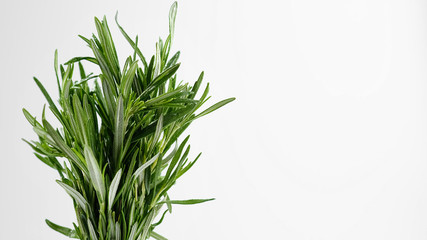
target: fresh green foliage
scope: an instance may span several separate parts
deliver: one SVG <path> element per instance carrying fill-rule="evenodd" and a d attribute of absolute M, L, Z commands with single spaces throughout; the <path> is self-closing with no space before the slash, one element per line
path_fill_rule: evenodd
<path fill-rule="evenodd" d="M 38 136 L 38 141 L 26 141 L 35 152 L 36 157 L 59 173 L 60 178 L 57 182 L 73 200 L 77 220 L 77 224 L 73 223 L 73 228 L 67 228 L 46 220 L 47 224 L 53 229 L 71 238 L 97 240 L 144 240 L 149 238 L 166 239 L 153 230 L 162 222 L 167 212 L 172 213 L 172 204 L 195 204 L 205 202 L 213 199 L 170 200 L 168 190 L 175 184 L 176 180 L 191 168 L 200 156 L 200 154 L 191 162 L 188 157 L 190 149 L 189 136 L 178 144 L 178 138 L 194 120 L 215 110 L 234 100 L 234 98 L 223 100 L 199 112 L 198 109 L 208 100 L 209 84 L 199 98 L 195 98 L 203 80 L 203 71 L 194 85 L 190 86 L 186 83 L 178 83 L 176 73 L 179 67 L 179 52 L 170 57 L 177 3 L 175 2 L 170 9 L 169 18 L 169 34 L 165 41 L 160 40 L 156 45 L 156 53 L 147 61 L 138 47 L 138 36 L 133 41 L 116 20 L 118 28 L 133 49 L 133 53 L 127 58 L 121 68 L 113 40 L 105 17 L 101 20 L 95 18 L 97 34 L 89 38 L 80 36 L 92 50 L 93 56 L 73 58 L 63 65 L 58 65 L 58 55 L 55 51 L 54 65 L 59 92 L 59 102 L 55 103 L 38 79 L 33 78 L 46 99 L 50 110 L 62 126 L 56 130 L 47 120 L 44 109 L 41 121 L 36 120 L 27 110 L 23 109 L 24 114 Z M 100 74 L 86 74 L 83 63 L 99 65 Z M 75 76 L 75 66 L 78 66 L 79 74 Z"/>

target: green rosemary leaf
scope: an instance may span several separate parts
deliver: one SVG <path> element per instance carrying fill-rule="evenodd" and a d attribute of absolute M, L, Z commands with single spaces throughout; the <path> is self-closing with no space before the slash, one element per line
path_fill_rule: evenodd
<path fill-rule="evenodd" d="M 235 98 L 229 98 L 224 100 L 223 100 L 213 105 L 199 114 L 195 116 L 194 120 L 195 119 L 196 119 L 206 115 L 218 109 L 231 102 L 235 100 Z"/>
<path fill-rule="evenodd" d="M 151 228 L 151 224 L 155 216 L 155 211 L 151 211 L 145 221 L 143 225 L 141 225 L 143 232 L 142 230 L 142 234 L 141 238 L 143 239 L 147 239 L 149 232 Z"/>
<path fill-rule="evenodd" d="M 155 156 L 150 159 L 150 160 L 146 162 L 135 171 L 133 175 L 134 178 L 139 177 L 143 172 L 143 171 L 157 160 L 160 154 L 156 154 Z"/>
<path fill-rule="evenodd" d="M 175 147 L 169 155 L 162 160 L 162 164 L 165 165 L 169 163 L 169 162 L 174 156 L 178 148 L 178 146 L 179 145 L 175 144 Z"/>
<path fill-rule="evenodd" d="M 78 239 L 82 239 L 84 238 L 82 234 L 83 234 L 78 226 L 74 223 L 73 222 L 74 229 L 78 238 Z"/>
<path fill-rule="evenodd" d="M 167 210 L 170 212 L 168 213 L 172 213 L 172 204 L 170 203 L 170 199 L 168 194 L 164 194 L 166 195 L 167 204 L 166 202 L 167 206 Z"/>
<path fill-rule="evenodd" d="M 52 222 L 47 219 L 45 219 L 46 224 L 51 228 L 56 231 L 62 234 L 71 238 L 79 239 L 78 238 L 78 237 L 75 231 L 76 230 L 69 229 L 69 228 L 58 225 Z"/>
<path fill-rule="evenodd" d="M 58 180 L 56 181 L 61 187 L 65 188 L 64 189 L 76 202 L 87 214 L 88 211 L 88 203 L 84 197 L 72 187 Z"/>
<path fill-rule="evenodd" d="M 101 51 L 96 45 L 95 41 L 91 39 L 90 46 L 98 62 L 98 64 L 105 78 L 110 86 L 110 87 L 115 86 L 115 78 L 113 72 L 113 71 L 109 66 L 107 60 L 104 55 Z"/>
<path fill-rule="evenodd" d="M 87 76 L 83 66 L 80 60 L 78 63 L 78 65 L 80 74 L 80 78 L 83 80 L 79 83 L 82 84 L 86 83 L 90 78 L 91 80 L 90 75 L 88 78 Z"/>
<path fill-rule="evenodd" d="M 132 201 L 132 204 L 130 210 L 129 224 L 129 226 L 132 226 L 134 222 L 135 208 L 135 201 Z"/>
<path fill-rule="evenodd" d="M 36 118 L 31 115 L 24 107 L 22 110 L 24 115 L 27 120 L 32 126 L 36 126 L 41 127 L 40 123 L 37 120 L 36 122 Z"/>
<path fill-rule="evenodd" d="M 43 157 L 40 155 L 36 153 L 33 154 L 44 163 L 52 168 L 56 170 L 62 171 L 62 168 L 58 161 L 53 157 Z"/>
<path fill-rule="evenodd" d="M 180 56 L 180 51 L 177 51 L 171 58 L 167 63 L 165 67 L 165 68 L 169 68 L 171 66 L 176 64 Z"/>
<path fill-rule="evenodd" d="M 51 156 L 52 154 L 53 153 L 48 152 L 43 149 L 38 147 L 34 144 L 36 142 L 32 141 L 34 142 L 32 143 L 26 140 L 27 139 L 21 139 L 30 146 L 35 152 L 36 153 L 42 154 L 47 156 Z M 56 156 L 56 155 L 52 155 L 54 156 Z"/>
<path fill-rule="evenodd" d="M 153 83 L 154 86 L 158 86 L 161 83 L 163 83 L 167 80 L 174 75 L 180 66 L 180 63 L 177 63 L 166 69 L 160 74 L 154 78 Z"/>
<path fill-rule="evenodd" d="M 161 70 L 163 70 L 167 62 L 167 60 L 169 56 L 171 45 L 172 44 L 171 41 L 172 36 L 169 34 L 162 49 L 161 50 Z"/>
<path fill-rule="evenodd" d="M 124 74 L 121 81 L 122 91 L 123 95 L 127 97 L 130 93 L 132 84 L 138 67 L 137 63 L 136 61 L 132 63 L 129 68 L 125 75 Z"/>
<path fill-rule="evenodd" d="M 161 69 L 161 53 L 162 41 L 160 38 L 158 43 L 156 43 L 155 66 L 154 67 L 154 78 L 158 76 L 159 71 L 161 71 L 164 69 Z M 160 88 L 159 89 L 160 91 Z"/>
<path fill-rule="evenodd" d="M 87 170 L 85 166 L 80 160 L 78 157 L 72 150 L 63 140 L 61 137 L 53 128 L 47 121 L 43 121 L 43 124 L 47 130 L 49 134 L 53 139 L 57 145 L 58 149 L 62 151 L 71 161 L 79 167 L 79 169 L 85 173 L 87 173 Z"/>
<path fill-rule="evenodd" d="M 86 130 L 87 118 L 85 113 L 82 108 L 82 105 L 79 98 L 77 94 L 75 93 L 72 98 L 73 102 L 74 115 L 76 119 L 75 119 L 77 130 L 82 135 L 83 139 L 82 138 L 84 144 L 89 144 L 88 137 L 88 133 Z"/>
<path fill-rule="evenodd" d="M 170 146 L 176 142 L 179 136 L 188 128 L 191 123 L 192 122 L 186 122 L 181 125 L 179 125 L 179 128 L 172 132 L 172 133 L 169 137 L 168 141 L 165 148 L 166 151 L 169 150 Z M 191 108 L 190 110 L 192 110 Z"/>
<path fill-rule="evenodd" d="M 209 83 L 208 82 L 203 93 L 200 99 L 201 104 L 199 105 L 203 104 L 204 101 L 208 98 L 208 94 L 210 89 L 209 87 Z"/>
<path fill-rule="evenodd" d="M 152 223 L 152 227 L 155 227 L 161 224 L 162 223 L 167 212 L 169 212 L 168 208 L 167 210 L 164 211 L 161 217 L 158 222 L 157 222 L 153 224 Z"/>
<path fill-rule="evenodd" d="M 151 233 L 151 237 L 152 237 L 158 240 L 168 240 L 168 239 L 157 233 L 153 231 Z"/>
<path fill-rule="evenodd" d="M 171 100 L 175 98 L 177 98 L 188 93 L 186 90 L 185 92 L 186 86 L 181 86 L 176 89 L 170 92 L 165 93 L 155 98 L 153 98 L 145 102 L 146 107 L 154 105 L 160 102 L 165 101 Z"/>
<path fill-rule="evenodd" d="M 118 12 L 116 12 L 115 19 L 116 23 L 120 30 L 122 34 L 128 42 L 134 49 L 140 58 L 144 65 L 144 67 L 147 67 L 146 59 L 145 58 L 138 47 L 137 46 L 124 30 L 118 22 Z"/>
<path fill-rule="evenodd" d="M 101 75 L 102 84 L 102 88 L 105 100 L 106 106 L 107 111 L 109 116 L 112 123 L 114 122 L 114 116 L 115 112 L 114 110 L 114 106 L 116 106 L 115 98 L 115 94 L 113 90 L 114 85 L 108 81 L 102 76 Z"/>
<path fill-rule="evenodd" d="M 175 27 L 175 23 L 176 15 L 177 11 L 178 3 L 175 1 L 172 5 L 169 12 L 169 31 L 172 39 L 173 39 Z"/>
<path fill-rule="evenodd" d="M 163 131 L 163 115 L 161 114 L 157 123 L 156 128 L 152 141 L 148 152 L 150 156 L 155 147 Z"/>
<path fill-rule="evenodd" d="M 33 77 L 34 80 L 39 88 L 42 92 L 49 104 L 49 105 L 52 109 L 57 115 L 61 115 L 60 114 L 58 109 L 52 100 L 50 96 L 44 87 L 39 80 L 35 77 Z"/>
<path fill-rule="evenodd" d="M 109 190 L 108 210 L 112 210 L 111 209 L 113 205 L 117 190 L 117 189 L 119 185 L 122 172 L 122 169 L 119 169 L 119 170 L 116 174 L 111 183 Z"/>
<path fill-rule="evenodd" d="M 135 240 L 137 235 L 137 225 L 135 224 L 133 224 L 132 227 L 130 234 L 128 238 L 130 240 Z"/>
<path fill-rule="evenodd" d="M 154 69 L 155 56 L 152 56 L 149 63 L 148 67 L 146 67 L 146 78 L 145 76 L 146 81 L 145 81 L 147 85 L 150 85 L 153 79 Z"/>
<path fill-rule="evenodd" d="M 175 74 L 181 64 L 178 63 L 166 69 L 156 77 L 154 79 L 143 93 L 141 97 L 144 99 L 157 88 L 162 84 L 164 83 L 171 77 Z"/>
<path fill-rule="evenodd" d="M 134 49 L 133 60 L 136 61 L 136 59 L 137 51 L 135 50 Z M 135 40 L 135 46 L 139 45 L 138 44 L 138 35 L 136 35 Z"/>
<path fill-rule="evenodd" d="M 189 97 L 193 100 L 196 95 L 198 91 L 198 89 L 199 89 L 204 76 L 204 72 L 202 71 L 199 76 L 198 79 L 194 84 L 191 90 L 192 90 L 192 92 Z"/>
<path fill-rule="evenodd" d="M 164 128 L 165 127 L 172 123 L 177 121 L 188 114 L 189 113 L 194 109 L 194 105 L 190 104 L 187 107 L 171 112 L 165 115 L 163 123 Z M 134 142 L 139 140 L 142 138 L 154 133 L 157 123 L 158 119 L 156 121 L 151 123 L 146 127 L 139 131 L 134 135 L 133 140 Z"/>
<path fill-rule="evenodd" d="M 121 238 L 121 231 L 119 222 L 116 222 L 115 227 L 115 231 L 116 235 L 115 236 L 115 240 L 120 240 Z"/>
<path fill-rule="evenodd" d="M 97 161 L 93 153 L 91 148 L 87 145 L 84 148 L 84 156 L 86 160 L 90 178 L 92 182 L 94 188 L 99 194 L 99 199 L 100 203 L 104 202 L 105 200 L 105 186 L 104 179 Z"/>
<path fill-rule="evenodd" d="M 87 219 L 87 223 L 88 227 L 91 240 L 98 240 L 98 238 L 95 230 L 92 223 L 89 219 Z"/>
<path fill-rule="evenodd" d="M 179 160 L 181 156 L 181 154 L 186 144 L 189 139 L 190 136 L 187 136 L 180 145 L 171 162 L 169 165 L 167 172 L 165 176 L 165 179 L 169 180 L 170 176 L 172 173 L 172 171 L 175 167 Z"/>
<path fill-rule="evenodd" d="M 56 48 L 54 56 L 54 67 L 56 79 L 57 81 L 58 91 L 61 97 L 61 87 L 60 80 L 58 74 L 58 52 Z"/>
<path fill-rule="evenodd" d="M 96 58 L 92 57 L 85 56 L 87 57 L 75 57 L 71 59 L 65 63 L 63 64 L 66 65 L 67 65 L 82 61 L 83 60 L 87 60 L 85 61 L 91 62 L 98 65 L 98 62 Z"/>
<path fill-rule="evenodd" d="M 188 164 L 178 172 L 177 177 L 178 179 L 181 176 L 191 168 L 197 161 L 201 155 L 203 153 L 199 153 L 195 159 L 196 160 L 194 160 Z"/>
<path fill-rule="evenodd" d="M 208 199 L 198 199 L 180 200 L 175 200 L 165 201 L 159 202 L 159 204 L 166 203 L 182 205 L 189 205 L 203 203 L 209 201 L 215 200 L 215 198 L 212 198 Z"/>
<path fill-rule="evenodd" d="M 125 128 L 126 127 L 124 121 L 124 112 L 123 99 L 121 95 L 120 95 L 117 103 L 117 107 L 115 113 L 115 123 L 114 134 L 113 153 L 113 157 L 114 161 L 118 161 L 122 147 Z"/>
<path fill-rule="evenodd" d="M 90 44 L 90 40 L 87 38 L 81 35 L 78 35 L 81 39 L 85 41 L 89 46 Z"/>
<path fill-rule="evenodd" d="M 120 70 L 119 62 L 114 42 L 113 41 L 111 33 L 109 29 L 107 21 L 105 16 L 104 16 L 100 26 L 99 29 L 97 24 L 98 33 L 99 37 L 100 35 L 101 44 L 102 42 L 104 52 L 109 64 L 110 68 L 112 71 L 114 75 L 116 80 L 119 81 L 121 77 Z"/>

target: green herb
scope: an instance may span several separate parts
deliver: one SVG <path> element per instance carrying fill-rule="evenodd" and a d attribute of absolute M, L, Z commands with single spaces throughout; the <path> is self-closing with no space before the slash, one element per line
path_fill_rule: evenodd
<path fill-rule="evenodd" d="M 62 227 L 46 219 L 46 223 L 53 229 L 71 238 L 98 240 L 124 240 L 167 239 L 154 231 L 163 220 L 167 212 L 172 212 L 172 204 L 195 204 L 209 201 L 214 199 L 171 200 L 168 195 L 168 190 L 175 184 L 176 180 L 191 168 L 200 156 L 200 153 L 192 162 L 188 157 L 190 149 L 189 136 L 178 144 L 178 138 L 194 120 L 215 110 L 234 100 L 234 98 L 223 100 L 200 112 L 199 108 L 208 100 L 209 84 L 199 98 L 196 97 L 203 78 L 203 71 L 193 86 L 177 82 L 176 73 L 180 65 L 178 61 L 180 52 L 170 56 L 177 5 L 176 1 L 171 7 L 169 15 L 169 34 L 165 41 L 160 40 L 156 45 L 156 53 L 147 61 L 138 47 L 138 37 L 133 40 L 118 23 L 116 14 L 116 23 L 124 37 L 134 50 L 121 67 L 113 40 L 105 17 L 101 20 L 95 18 L 97 34 L 89 38 L 80 36 L 92 50 L 93 56 L 73 58 L 63 65 L 58 65 L 58 55 L 55 51 L 54 65 L 59 92 L 59 102 L 55 103 L 38 79 L 33 78 L 48 102 L 48 106 L 61 125 L 59 129 L 54 128 L 46 119 L 44 109 L 41 122 L 35 119 L 27 110 L 23 109 L 24 114 L 39 137 L 38 141 L 26 141 L 32 148 L 39 159 L 59 173 L 60 179 L 56 181 L 73 199 L 77 221 L 73 228 Z M 99 65 L 100 74 L 86 74 L 83 63 Z M 78 67 L 79 75 L 75 76 L 75 67 Z"/>

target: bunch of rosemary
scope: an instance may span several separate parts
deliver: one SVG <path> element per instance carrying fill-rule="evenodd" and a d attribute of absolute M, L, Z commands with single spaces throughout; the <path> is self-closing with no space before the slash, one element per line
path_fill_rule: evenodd
<path fill-rule="evenodd" d="M 209 83 L 204 89 L 200 97 L 196 98 L 202 83 L 203 71 L 193 86 L 177 82 L 176 73 L 180 65 L 178 61 L 180 51 L 170 56 L 177 5 L 176 1 L 171 7 L 169 15 L 169 34 L 164 42 L 160 39 L 156 46 L 156 53 L 148 62 L 138 47 L 138 36 L 133 41 L 116 20 L 117 25 L 124 37 L 133 49 L 133 54 L 126 59 L 121 69 L 115 46 L 105 16 L 102 21 L 95 18 L 97 34 L 89 38 L 81 37 L 93 52 L 93 57 L 74 57 L 63 65 L 58 65 L 57 51 L 55 54 L 55 68 L 59 93 L 59 106 L 53 101 L 39 80 L 33 78 L 47 100 L 49 108 L 62 126 L 57 130 L 46 120 L 44 108 L 40 122 L 23 108 L 24 114 L 38 136 L 38 141 L 26 141 L 41 161 L 59 172 L 60 179 L 56 181 L 73 199 L 77 222 L 72 229 L 61 226 L 46 220 L 47 224 L 55 230 L 71 238 L 97 240 L 144 240 L 152 237 L 156 239 L 166 239 L 153 230 L 162 222 L 167 212 L 171 212 L 173 204 L 197 204 L 212 199 L 170 200 L 168 191 L 180 177 L 190 169 L 200 156 L 200 154 L 191 162 L 188 158 L 190 148 L 188 136 L 178 145 L 178 138 L 193 121 L 231 102 L 234 98 L 223 100 L 198 113 L 198 109 L 208 100 Z M 83 66 L 82 61 L 99 66 L 100 74 L 86 74 Z M 74 65 L 78 66 L 80 81 L 74 74 Z M 61 164 L 60 159 L 66 160 Z"/>

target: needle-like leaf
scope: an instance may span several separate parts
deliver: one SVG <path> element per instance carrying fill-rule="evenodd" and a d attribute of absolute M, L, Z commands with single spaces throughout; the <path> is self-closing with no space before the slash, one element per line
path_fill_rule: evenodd
<path fill-rule="evenodd" d="M 65 189 L 65 190 L 76 202 L 86 213 L 88 209 L 88 203 L 84 197 L 78 192 L 73 188 L 66 184 L 58 180 L 56 182 L 62 187 Z"/>
<path fill-rule="evenodd" d="M 148 161 L 146 162 L 135 171 L 133 175 L 135 178 L 140 176 L 143 172 L 143 171 L 157 160 L 159 156 L 159 154 L 156 154 L 155 156 Z"/>
<path fill-rule="evenodd" d="M 75 231 L 75 230 L 70 229 L 56 224 L 52 222 L 47 219 L 45 219 L 46 224 L 51 228 L 56 231 L 62 234 L 71 238 L 79 239 L 78 238 L 78 237 Z"/>
<path fill-rule="evenodd" d="M 180 200 L 175 200 L 165 201 L 159 202 L 159 204 L 166 203 L 182 205 L 189 205 L 203 203 L 209 201 L 215 200 L 215 198 L 212 198 L 208 199 L 198 199 Z"/>
<path fill-rule="evenodd" d="M 94 188 L 99 194 L 100 198 L 99 201 L 104 203 L 105 199 L 105 186 L 104 179 L 102 175 L 101 170 L 96 159 L 92 150 L 87 144 L 84 148 L 84 155 L 87 163 L 89 174 L 92 184 Z"/>
<path fill-rule="evenodd" d="M 113 154 L 113 160 L 117 162 L 118 161 L 122 146 L 123 142 L 125 127 L 126 127 L 124 121 L 124 112 L 123 99 L 120 95 L 117 103 L 117 107 L 115 113 L 115 124 L 114 133 Z"/>
<path fill-rule="evenodd" d="M 196 116 L 194 119 L 196 119 L 206 115 L 212 112 L 229 103 L 235 100 L 235 98 L 229 98 L 224 100 L 223 100 L 213 105 Z"/>
<path fill-rule="evenodd" d="M 168 240 L 168 239 L 157 233 L 153 231 L 152 230 L 151 235 L 152 237 L 158 240 Z"/>
<path fill-rule="evenodd" d="M 113 179 L 110 186 L 109 191 L 108 210 L 111 210 L 112 206 L 113 206 L 114 200 L 116 196 L 117 189 L 119 185 L 121 177 L 122 171 L 122 169 L 119 169 L 119 170 Z"/>

